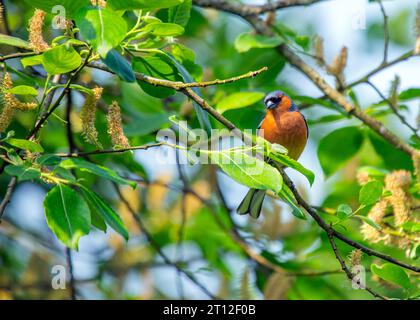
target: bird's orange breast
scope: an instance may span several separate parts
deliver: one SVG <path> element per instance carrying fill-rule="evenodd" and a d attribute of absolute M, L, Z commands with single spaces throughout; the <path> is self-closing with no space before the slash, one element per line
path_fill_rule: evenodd
<path fill-rule="evenodd" d="M 288 155 L 294 159 L 298 159 L 305 147 L 308 134 L 305 120 L 300 112 L 296 111 L 283 111 L 276 109 L 268 111 L 260 127 L 259 135 L 264 137 L 268 142 L 280 144 L 287 148 L 289 152 Z"/>

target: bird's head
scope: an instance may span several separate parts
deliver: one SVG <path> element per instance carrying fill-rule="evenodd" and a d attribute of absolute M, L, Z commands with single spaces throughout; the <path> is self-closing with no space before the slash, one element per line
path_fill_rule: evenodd
<path fill-rule="evenodd" d="M 268 93 L 264 99 L 264 103 L 266 107 L 267 110 L 270 110 L 278 108 L 282 111 L 296 111 L 297 109 L 296 105 L 293 102 L 289 96 L 283 92 L 279 90 Z"/>

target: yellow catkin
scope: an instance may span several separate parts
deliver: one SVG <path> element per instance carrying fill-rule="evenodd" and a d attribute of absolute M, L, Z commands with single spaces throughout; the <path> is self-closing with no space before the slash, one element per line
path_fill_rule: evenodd
<path fill-rule="evenodd" d="M 104 0 L 91 0 L 91 4 L 94 6 L 99 6 L 101 8 L 105 8 L 106 6 L 106 1 Z"/>
<path fill-rule="evenodd" d="M 385 178 L 385 188 L 393 194 L 387 198 L 388 203 L 393 207 L 394 216 L 395 220 L 395 224 L 398 226 L 402 224 L 407 221 L 410 215 L 410 198 L 404 189 L 408 187 L 411 181 L 411 177 L 410 172 L 403 170 L 398 170 L 388 174 Z"/>
<path fill-rule="evenodd" d="M 0 25 L 4 24 L 3 23 L 3 19 L 4 9 L 1 3 L 0 4 Z"/>
<path fill-rule="evenodd" d="M 380 224 L 386 212 L 387 206 L 387 202 L 384 200 L 382 200 L 373 206 L 368 215 L 369 218 L 373 221 L 378 224 Z M 378 242 L 382 240 L 381 234 L 380 231 L 370 225 L 364 222 L 361 228 L 361 232 L 366 240 L 369 240 L 373 242 Z"/>
<path fill-rule="evenodd" d="M 4 75 L 1 86 L 1 90 L 0 90 L 2 110 L 0 116 L 0 132 L 5 131 L 8 127 L 13 119 L 16 108 L 23 111 L 33 110 L 38 104 L 30 102 L 25 103 L 18 100 L 12 93 L 7 91 L 13 87 L 12 80 L 9 73 L 6 72 Z"/>
<path fill-rule="evenodd" d="M 415 175 L 417 179 L 417 183 L 420 183 L 420 151 L 416 150 L 413 155 L 413 159 L 412 157 Z"/>
<path fill-rule="evenodd" d="M 328 72 L 333 75 L 338 76 L 342 75 L 343 72 L 347 64 L 348 53 L 348 49 L 344 46 L 340 51 L 340 52 L 334 59 L 332 63 L 328 68 Z"/>
<path fill-rule="evenodd" d="M 98 101 L 101 97 L 103 88 L 97 87 L 92 90 L 92 94 L 89 94 L 86 98 L 84 105 L 82 107 L 80 115 L 82 123 L 82 129 L 83 135 L 86 141 L 87 142 L 95 145 L 101 148 L 101 146 L 98 140 L 98 134 L 97 130 L 95 126 L 96 106 Z"/>
<path fill-rule="evenodd" d="M 111 138 L 114 148 L 129 148 L 130 146 L 129 142 L 122 129 L 121 112 L 120 107 L 116 101 L 113 101 L 109 109 L 107 117 L 108 123 L 108 132 Z"/>
<path fill-rule="evenodd" d="M 6 91 L 12 87 L 10 76 L 6 73 L 5 73 L 2 80 L 0 87 L 0 99 L 1 97 L 0 104 L 1 109 L 0 118 L 0 132 L 1 132 L 5 131 L 10 124 L 13 119 L 14 113 L 14 109 L 12 105 L 6 101 L 5 92 Z"/>
<path fill-rule="evenodd" d="M 42 30 L 44 23 L 45 15 L 46 13 L 40 9 L 36 9 L 32 17 L 29 22 L 29 42 L 32 49 L 37 52 L 42 52 L 48 50 L 50 47 L 45 41 L 43 37 Z"/>
<path fill-rule="evenodd" d="M 361 265 L 362 251 L 358 249 L 354 249 L 350 254 L 348 258 L 350 262 L 350 265 L 353 267 Z"/>
<path fill-rule="evenodd" d="M 4 132 L 8 127 L 12 121 L 14 116 L 14 112 L 15 110 L 9 105 L 4 105 L 3 109 L 1 110 L 0 117 L 0 132 Z"/>
<path fill-rule="evenodd" d="M 363 185 L 372 180 L 369 176 L 369 174 L 365 171 L 358 171 L 356 175 L 356 178 L 359 185 Z"/>
<path fill-rule="evenodd" d="M 324 41 L 322 37 L 318 36 L 315 38 L 314 45 L 314 51 L 316 60 L 318 65 L 320 66 L 324 66 L 325 62 L 324 53 Z"/>
<path fill-rule="evenodd" d="M 392 82 L 389 95 L 389 99 L 394 106 L 396 106 L 398 103 L 398 91 L 400 86 L 401 80 L 399 76 L 397 74 Z"/>

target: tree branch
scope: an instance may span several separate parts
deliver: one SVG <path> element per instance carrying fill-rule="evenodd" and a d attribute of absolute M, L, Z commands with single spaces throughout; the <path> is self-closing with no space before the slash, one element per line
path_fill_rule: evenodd
<path fill-rule="evenodd" d="M 7 187 L 6 193 L 0 204 L 0 224 L 5 211 L 7 207 L 10 202 L 15 188 L 17 183 L 17 179 L 16 177 L 12 177 Z"/>
<path fill-rule="evenodd" d="M 342 269 L 346 275 L 348 279 L 352 282 L 356 282 L 359 288 L 363 289 L 370 293 L 373 296 L 379 299 L 384 300 L 388 300 L 387 298 L 377 293 L 377 292 L 366 286 L 361 284 L 360 280 L 355 279 L 355 276 L 348 268 L 338 249 L 334 240 L 334 235 L 330 232 L 328 232 L 328 238 L 336 258 L 339 262 Z"/>
<path fill-rule="evenodd" d="M 262 5 L 247 5 L 236 2 L 229 0 L 194 0 L 194 4 L 204 7 L 222 10 L 235 14 L 245 16 L 251 16 L 258 15 L 290 7 L 305 6 L 324 1 L 326 0 L 284 0 L 272 1 Z"/>
<path fill-rule="evenodd" d="M 216 85 L 226 84 L 234 82 L 247 78 L 251 78 L 269 69 L 267 67 L 263 67 L 260 69 L 255 71 L 251 71 L 245 74 L 221 80 L 219 79 L 203 82 L 196 82 L 186 83 L 178 81 L 173 81 L 151 77 L 141 73 L 135 73 L 136 79 L 140 81 L 155 85 L 174 89 L 175 90 L 180 91 L 184 89 L 195 87 L 205 87 L 209 86 Z M 97 61 L 92 61 L 87 64 L 87 66 L 93 68 L 108 72 L 109 73 L 115 74 L 112 70 L 102 63 Z"/>
<path fill-rule="evenodd" d="M 127 148 L 117 149 L 102 150 L 102 149 L 95 150 L 93 151 L 83 152 L 55 153 L 54 155 L 59 157 L 76 158 L 84 157 L 92 155 L 108 154 L 119 153 L 123 153 L 128 151 L 139 150 L 146 150 L 150 148 L 158 147 L 160 146 L 167 145 L 167 143 L 163 142 L 156 142 L 158 143 L 154 143 L 141 146 L 135 146 Z"/>

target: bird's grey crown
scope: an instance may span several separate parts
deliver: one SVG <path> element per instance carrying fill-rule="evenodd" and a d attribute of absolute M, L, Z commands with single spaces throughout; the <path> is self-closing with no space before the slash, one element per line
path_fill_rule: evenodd
<path fill-rule="evenodd" d="M 266 103 L 271 100 L 275 100 L 279 99 L 279 97 L 283 96 L 287 96 L 283 91 L 277 90 L 272 92 L 271 92 L 266 95 L 264 99 L 264 104 L 268 104 Z"/>

